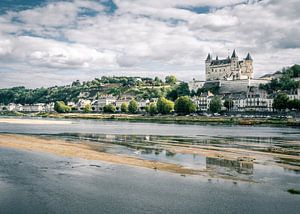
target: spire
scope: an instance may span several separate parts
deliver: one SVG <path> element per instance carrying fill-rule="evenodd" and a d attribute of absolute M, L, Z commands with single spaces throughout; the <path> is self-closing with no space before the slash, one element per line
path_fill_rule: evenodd
<path fill-rule="evenodd" d="M 218 61 L 218 56 L 216 56 L 216 61 Z"/>
<path fill-rule="evenodd" d="M 231 58 L 236 58 L 237 56 L 236 57 L 236 53 L 235 48 L 232 54 Z"/>
<path fill-rule="evenodd" d="M 252 60 L 252 57 L 251 57 L 250 53 L 248 53 L 245 59 L 246 60 Z"/>
<path fill-rule="evenodd" d="M 209 53 L 206 59 L 206 61 L 210 61 L 211 60 L 211 56 L 210 53 Z"/>

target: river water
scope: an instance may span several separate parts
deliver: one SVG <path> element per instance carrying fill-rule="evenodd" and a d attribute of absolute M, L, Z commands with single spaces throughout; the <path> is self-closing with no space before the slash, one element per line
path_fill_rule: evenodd
<path fill-rule="evenodd" d="M 238 161 L 211 158 L 199 155 L 172 152 L 164 147 L 165 143 L 188 146 L 210 146 L 223 149 L 236 148 L 251 152 L 283 152 L 289 155 L 299 156 L 299 150 L 300 128 L 205 125 L 190 125 L 118 122 L 114 121 L 70 120 L 72 124 L 41 124 L 37 125 L 31 124 L 0 123 L 0 133 L 11 133 L 35 135 L 44 137 L 64 139 L 74 143 L 79 140 L 94 142 L 100 144 L 103 152 L 127 155 L 149 160 L 154 160 L 179 164 L 188 168 L 213 170 L 220 175 L 249 180 L 255 182 L 244 182 L 232 179 L 221 179 L 217 177 L 197 176 L 183 176 L 179 174 L 101 162 L 61 157 L 49 154 L 24 151 L 5 148 L 0 148 L 0 213 L 299 213 L 300 207 L 300 195 L 289 194 L 288 189 L 300 189 L 300 173 L 294 166 L 299 167 L 299 162 L 293 160 L 278 158 L 271 158 L 262 163 L 258 162 L 243 164 Z"/>

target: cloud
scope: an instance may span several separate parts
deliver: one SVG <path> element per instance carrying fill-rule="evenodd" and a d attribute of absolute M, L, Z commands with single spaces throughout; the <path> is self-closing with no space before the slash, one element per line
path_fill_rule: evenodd
<path fill-rule="evenodd" d="M 92 78 L 103 74 L 110 75 L 140 75 L 150 76 L 168 74 L 172 73 L 183 79 L 202 78 L 204 73 L 204 60 L 208 52 L 221 57 L 227 57 L 229 50 L 237 49 L 240 58 L 244 58 L 249 51 L 254 59 L 254 68 L 256 77 L 279 69 L 284 66 L 299 63 L 300 43 L 300 32 L 298 28 L 300 23 L 299 6 L 296 0 L 267 0 L 263 1 L 247 0 L 227 0 L 221 1 L 187 0 L 118 0 L 86 1 L 77 0 L 73 1 L 60 1 L 50 2 L 23 10 L 8 10 L 0 16 L 0 71 L 10 67 L 9 72 L 4 72 L 0 81 L 10 81 L 13 85 L 12 79 L 5 79 L 5 75 L 12 77 L 13 72 L 22 73 L 22 67 L 27 76 L 32 69 L 32 75 L 37 81 L 40 77 L 36 73 L 44 73 L 43 77 L 54 82 L 52 73 L 56 73 L 65 82 L 71 78 L 63 78 L 64 74 L 72 77 L 76 75 L 80 78 L 88 77 Z M 31 80 L 24 79 L 24 84 L 33 84 Z M 22 65 L 19 70 L 13 69 L 13 65 Z M 207 9 L 199 11 L 203 6 Z"/>

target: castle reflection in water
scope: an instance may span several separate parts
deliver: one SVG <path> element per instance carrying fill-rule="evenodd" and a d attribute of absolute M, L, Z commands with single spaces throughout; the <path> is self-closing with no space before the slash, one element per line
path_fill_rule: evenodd
<path fill-rule="evenodd" d="M 216 170 L 224 168 L 231 170 L 233 170 L 241 174 L 246 174 L 248 175 L 253 174 L 254 168 L 253 163 L 249 162 L 242 161 L 236 160 L 228 160 L 220 158 L 208 157 L 206 157 L 206 168 L 208 169 L 212 169 Z"/>

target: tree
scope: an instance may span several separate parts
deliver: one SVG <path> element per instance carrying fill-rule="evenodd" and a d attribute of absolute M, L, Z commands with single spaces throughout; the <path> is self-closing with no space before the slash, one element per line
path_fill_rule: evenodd
<path fill-rule="evenodd" d="M 104 112 L 107 113 L 115 113 L 116 109 L 116 107 L 111 103 L 106 105 L 105 105 L 103 109 Z"/>
<path fill-rule="evenodd" d="M 85 113 L 88 113 L 92 111 L 92 109 L 91 104 L 86 104 L 83 109 L 84 114 Z"/>
<path fill-rule="evenodd" d="M 173 75 L 169 76 L 166 76 L 165 79 L 165 83 L 170 84 L 175 84 L 177 80 L 175 76 Z"/>
<path fill-rule="evenodd" d="M 124 102 L 124 103 L 121 104 L 121 112 L 123 113 L 127 113 L 128 111 L 128 104 Z"/>
<path fill-rule="evenodd" d="M 173 89 L 167 93 L 167 98 L 172 100 L 175 101 L 178 97 L 183 96 L 189 96 L 190 94 L 190 92 L 188 84 L 184 82 L 182 82 L 177 86 L 173 87 Z"/>
<path fill-rule="evenodd" d="M 54 109 L 56 112 L 61 113 L 67 113 L 71 111 L 71 107 L 70 107 L 66 105 L 65 104 L 63 101 L 57 101 L 56 103 L 55 101 Z"/>
<path fill-rule="evenodd" d="M 149 106 L 149 114 L 152 115 L 157 114 L 157 108 L 156 103 L 151 103 Z"/>
<path fill-rule="evenodd" d="M 221 99 L 218 97 L 216 96 L 212 98 L 210 102 L 209 109 L 212 113 L 219 113 L 221 111 L 222 105 Z"/>
<path fill-rule="evenodd" d="M 156 104 L 157 110 L 157 112 L 163 114 L 167 114 L 171 113 L 174 109 L 174 102 L 171 101 L 163 97 L 160 97 L 157 102 Z"/>
<path fill-rule="evenodd" d="M 175 112 L 179 114 L 188 114 L 192 113 L 196 111 L 196 106 L 192 100 L 187 96 L 182 96 L 178 98 L 177 97 L 175 104 Z"/>
<path fill-rule="evenodd" d="M 289 110 L 293 110 L 300 111 L 300 100 L 298 99 L 291 99 L 293 100 L 288 100 L 287 105 L 287 107 Z"/>
<path fill-rule="evenodd" d="M 156 86 L 158 86 L 162 85 L 163 81 L 162 83 L 162 79 L 161 81 L 158 77 L 155 77 L 154 80 L 154 85 Z"/>
<path fill-rule="evenodd" d="M 128 110 L 130 113 L 135 114 L 138 112 L 138 105 L 137 101 L 133 100 L 132 99 L 129 103 Z"/>
<path fill-rule="evenodd" d="M 273 108 L 277 110 L 281 110 L 279 111 L 285 110 L 288 106 L 287 104 L 289 99 L 287 95 L 287 94 L 281 92 L 279 93 L 278 93 L 276 97 L 274 99 L 273 104 Z"/>
<path fill-rule="evenodd" d="M 224 102 L 224 107 L 226 107 L 229 112 L 233 107 L 234 104 L 232 99 L 226 99 Z"/>

